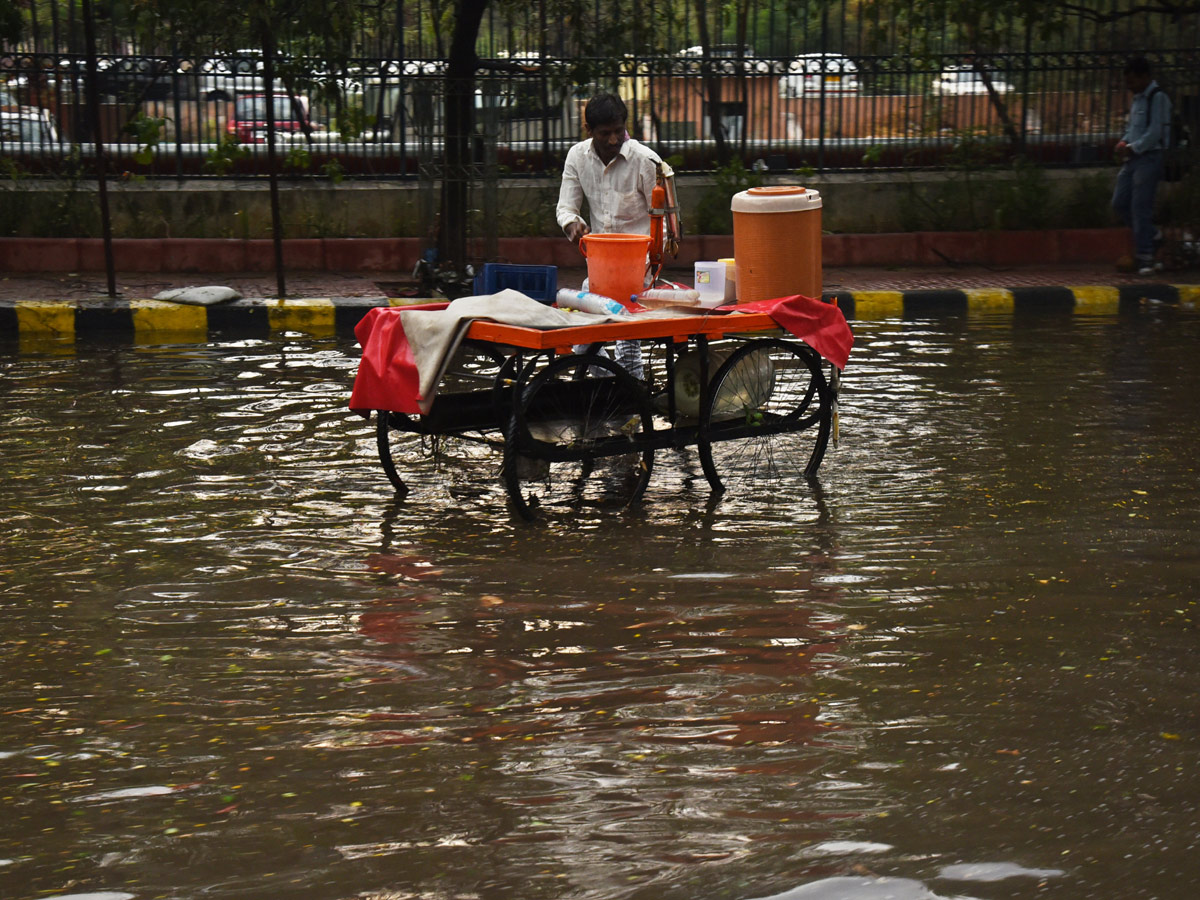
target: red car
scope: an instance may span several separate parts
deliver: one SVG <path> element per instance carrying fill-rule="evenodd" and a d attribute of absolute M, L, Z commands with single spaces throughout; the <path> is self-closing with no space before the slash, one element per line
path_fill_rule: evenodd
<path fill-rule="evenodd" d="M 242 143 L 266 143 L 268 94 L 246 94 L 237 96 L 234 103 L 234 112 L 227 125 L 227 131 L 235 136 Z M 306 127 L 312 129 L 309 119 L 308 98 L 277 93 L 273 95 L 275 127 L 277 132 L 303 132 Z"/>

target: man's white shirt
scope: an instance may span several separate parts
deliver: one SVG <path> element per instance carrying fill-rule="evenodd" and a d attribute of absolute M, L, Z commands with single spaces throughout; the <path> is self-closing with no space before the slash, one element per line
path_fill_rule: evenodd
<path fill-rule="evenodd" d="M 649 234 L 651 199 L 656 180 L 656 165 L 662 161 L 655 152 L 635 139 L 629 138 L 623 143 L 614 159 L 606 166 L 594 151 L 591 138 L 572 146 L 566 157 L 556 214 L 558 224 L 565 229 L 572 222 L 586 223 L 581 214 L 583 199 L 587 198 L 591 219 L 590 226 L 592 233 L 630 233 Z M 663 163 L 665 174 L 671 175 L 671 168 Z"/>

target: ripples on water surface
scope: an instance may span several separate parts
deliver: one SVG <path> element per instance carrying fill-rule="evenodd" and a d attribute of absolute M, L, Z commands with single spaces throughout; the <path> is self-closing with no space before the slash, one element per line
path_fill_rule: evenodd
<path fill-rule="evenodd" d="M 394 505 L 375 456 L 373 427 L 344 409 L 357 358 L 350 342 L 233 343 L 201 347 L 95 347 L 0 356 L 2 695 L 0 723 L 0 895 L 193 898 L 795 898 L 1194 898 L 1197 881 L 1197 635 L 1200 328 L 1194 315 L 861 322 L 843 394 L 841 446 L 827 456 L 818 493 L 711 504 L 694 455 L 659 454 L 645 510 L 528 527 L 509 518 L 491 459 L 421 473 L 409 502 Z"/>

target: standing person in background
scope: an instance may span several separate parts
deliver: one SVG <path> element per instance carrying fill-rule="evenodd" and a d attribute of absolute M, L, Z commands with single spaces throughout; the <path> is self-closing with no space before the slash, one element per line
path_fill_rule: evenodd
<path fill-rule="evenodd" d="M 654 151 L 629 136 L 627 130 L 628 111 L 625 103 L 615 94 L 599 93 L 586 103 L 584 112 L 585 128 L 589 137 L 571 147 L 565 161 L 556 213 L 557 222 L 573 244 L 589 233 L 651 234 L 650 212 L 658 165 L 662 164 L 665 176 L 673 173 Z M 616 360 L 635 377 L 642 378 L 641 350 L 638 342 L 617 342 Z M 585 198 L 590 212 L 590 226 L 581 213 Z M 629 298 L 613 298 L 623 302 Z"/>
<path fill-rule="evenodd" d="M 1133 95 L 1126 132 L 1116 146 L 1116 154 L 1122 165 L 1118 175 L 1112 199 L 1112 206 L 1120 220 L 1131 227 L 1134 246 L 1134 266 L 1139 275 L 1148 275 L 1156 272 L 1155 253 L 1163 235 L 1153 223 L 1155 195 L 1163 170 L 1164 150 L 1169 141 L 1171 101 L 1153 78 L 1149 62 L 1141 56 L 1130 58 L 1124 72 L 1127 87 Z"/>

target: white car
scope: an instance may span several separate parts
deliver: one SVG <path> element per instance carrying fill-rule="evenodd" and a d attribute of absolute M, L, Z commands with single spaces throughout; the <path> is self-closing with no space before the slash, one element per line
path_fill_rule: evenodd
<path fill-rule="evenodd" d="M 59 145 L 59 136 L 52 117 L 47 110 L 25 107 L 16 112 L 10 111 L 0 112 L 0 145 L 9 144 L 20 144 L 28 146 L 49 147 Z"/>
<path fill-rule="evenodd" d="M 858 68 L 852 60 L 842 55 L 823 53 L 809 53 L 798 56 L 789 64 L 788 73 L 780 79 L 780 96 L 788 100 L 823 93 L 859 93 Z"/>
<path fill-rule="evenodd" d="M 942 71 L 932 84 L 932 92 L 936 95 L 960 95 L 987 94 L 987 88 L 979 71 L 969 66 L 954 66 Z M 1008 93 L 1014 90 L 1012 85 L 1000 79 L 999 73 L 989 71 L 988 75 L 993 87 L 997 93 Z"/>
<path fill-rule="evenodd" d="M 740 53 L 736 44 L 719 44 L 709 47 L 709 57 L 714 71 L 724 74 L 737 74 L 739 66 L 747 73 L 768 73 L 771 68 L 769 61 L 757 57 L 752 47 L 748 46 L 742 47 Z M 696 74 L 700 72 L 703 55 L 703 46 L 692 46 L 681 50 L 675 55 L 689 61 L 684 67 L 686 74 Z"/>
<path fill-rule="evenodd" d="M 403 75 L 408 76 L 439 76 L 445 74 L 448 64 L 445 60 L 435 59 L 410 59 L 402 62 L 394 61 L 382 62 L 378 68 L 373 68 L 368 72 L 364 73 L 367 77 L 376 78 L 384 75 L 390 79 Z"/>
<path fill-rule="evenodd" d="M 262 74 L 264 66 L 261 51 L 254 49 L 236 50 L 230 57 L 218 57 L 202 60 L 197 67 L 195 88 L 198 97 L 202 99 L 227 101 L 242 93 L 255 93 L 265 91 L 265 83 Z"/>

